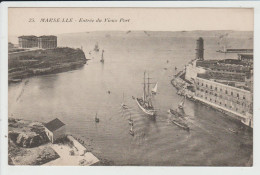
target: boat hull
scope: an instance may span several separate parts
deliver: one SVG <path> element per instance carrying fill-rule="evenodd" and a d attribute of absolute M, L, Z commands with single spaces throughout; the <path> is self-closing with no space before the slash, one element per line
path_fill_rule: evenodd
<path fill-rule="evenodd" d="M 137 98 L 136 97 L 136 101 L 140 109 L 145 113 L 150 116 L 155 116 L 156 112 L 155 110 L 149 110 L 144 108 L 139 102 Z"/>

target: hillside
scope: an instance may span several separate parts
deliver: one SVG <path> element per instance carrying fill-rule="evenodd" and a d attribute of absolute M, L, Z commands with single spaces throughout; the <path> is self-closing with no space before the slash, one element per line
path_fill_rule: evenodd
<path fill-rule="evenodd" d="M 37 50 L 21 52 L 17 52 L 9 53 L 8 64 L 8 70 L 9 82 L 14 82 L 20 79 L 37 75 L 41 75 L 45 74 L 56 73 L 65 71 L 75 69 L 82 66 L 86 63 L 86 59 L 85 55 L 83 51 L 79 49 L 75 49 L 64 47 L 66 48 L 60 48 L 41 50 Z"/>

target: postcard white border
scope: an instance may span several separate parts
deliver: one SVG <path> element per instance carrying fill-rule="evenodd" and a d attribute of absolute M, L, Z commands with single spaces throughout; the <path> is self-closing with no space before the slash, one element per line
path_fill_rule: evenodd
<path fill-rule="evenodd" d="M 1 47 L 0 56 L 0 102 L 1 106 L 0 111 L 1 133 L 0 137 L 1 144 L 0 146 L 1 150 L 0 155 L 1 161 L 0 170 L 2 175 L 15 175 L 21 174 L 32 175 L 39 174 L 37 175 L 54 174 L 69 174 L 73 173 L 78 175 L 83 174 L 127 174 L 153 174 L 151 175 L 160 174 L 206 174 L 234 174 L 238 175 L 253 174 L 260 174 L 260 129 L 258 125 L 260 126 L 258 116 L 260 116 L 260 90 L 260 84 L 257 80 L 260 73 L 260 49 L 258 49 L 260 46 L 260 2 L 254 1 L 229 1 L 225 2 L 221 1 L 211 1 L 207 2 L 203 1 L 199 2 L 190 1 L 184 2 L 180 1 L 175 2 L 163 1 L 165 2 L 130 1 L 108 2 L 109 1 L 99 2 L 58 2 L 5 2 L 1 3 L 0 16 L 1 23 L 0 28 L 1 41 L 0 45 Z M 20 166 L 7 166 L 7 138 L 6 138 L 8 131 L 7 132 L 8 95 L 8 79 L 7 74 L 8 70 L 7 66 L 8 60 L 8 52 L 7 54 L 8 46 L 8 28 L 7 30 L 8 22 L 8 7 L 235 7 L 233 8 L 243 7 L 254 8 L 254 79 L 254 146 L 253 155 L 254 159 L 253 163 L 253 167 L 150 167 L 152 166 L 144 167 L 143 166 L 137 167 L 128 167 L 124 166 L 110 167 L 62 167 L 54 166 L 54 167 Z"/>

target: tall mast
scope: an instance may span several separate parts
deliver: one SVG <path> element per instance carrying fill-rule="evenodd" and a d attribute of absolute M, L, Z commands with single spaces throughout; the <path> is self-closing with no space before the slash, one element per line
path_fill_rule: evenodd
<path fill-rule="evenodd" d="M 147 77 L 148 81 L 148 89 L 147 87 L 148 97 L 149 95 L 150 90 L 149 83 L 150 85 L 149 78 L 150 80 L 149 75 L 149 71 L 148 74 L 148 79 Z"/>
<path fill-rule="evenodd" d="M 144 90 L 143 94 L 144 98 L 143 96 L 144 99 L 144 103 L 146 100 L 146 90 L 145 77 L 145 70 L 144 73 Z"/>

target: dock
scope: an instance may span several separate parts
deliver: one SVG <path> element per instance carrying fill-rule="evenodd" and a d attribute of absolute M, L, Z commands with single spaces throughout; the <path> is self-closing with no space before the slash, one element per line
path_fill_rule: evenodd
<path fill-rule="evenodd" d="M 73 146 L 72 147 L 68 145 L 58 144 L 52 144 L 51 146 L 57 153 L 60 157 L 57 159 L 47 163 L 42 166 L 54 166 L 52 165 L 59 166 L 89 166 L 99 162 L 99 159 L 92 154 L 91 152 L 87 152 L 86 148 L 80 143 L 72 136 L 67 136 L 68 140 L 69 139 Z"/>

